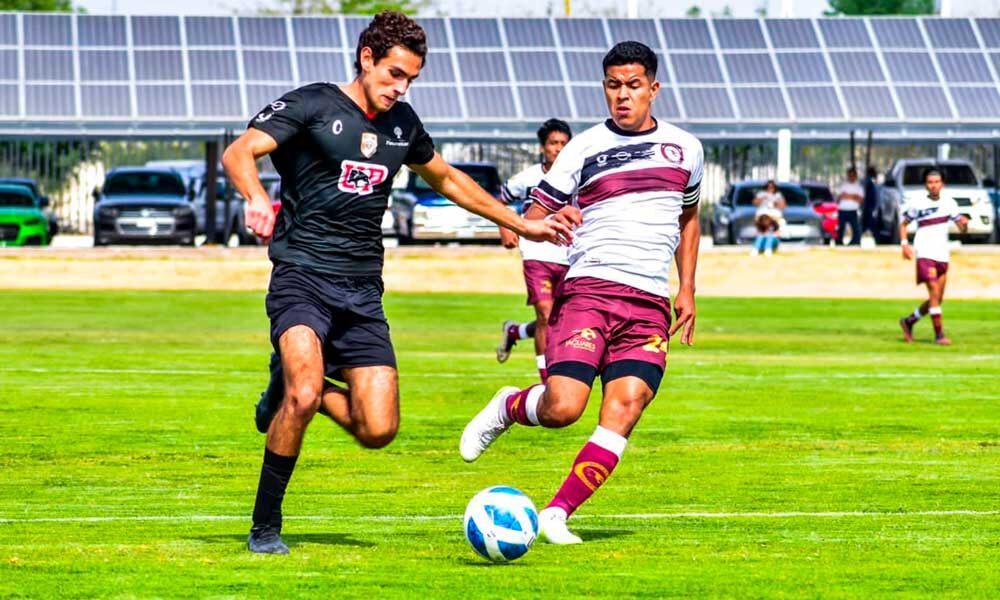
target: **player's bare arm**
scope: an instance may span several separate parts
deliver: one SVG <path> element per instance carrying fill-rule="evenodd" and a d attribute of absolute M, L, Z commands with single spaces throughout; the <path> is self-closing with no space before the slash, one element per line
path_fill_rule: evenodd
<path fill-rule="evenodd" d="M 265 240 L 271 237 L 275 221 L 275 215 L 272 209 L 269 196 L 260 181 L 256 161 L 278 148 L 278 143 L 269 135 L 259 130 L 250 128 L 225 150 L 222 159 L 224 170 L 238 193 L 246 200 L 244 211 L 246 226 L 257 235 Z"/>
<path fill-rule="evenodd" d="M 551 213 L 538 203 L 533 203 L 525 213 L 523 218 L 531 220 L 548 219 L 559 223 L 571 229 L 572 229 L 582 224 L 582 214 L 579 208 L 571 205 L 564 207 L 555 213 Z"/>
<path fill-rule="evenodd" d="M 465 173 L 452 167 L 436 153 L 434 159 L 423 165 L 409 165 L 419 175 L 436 191 L 465 209 L 490 220 L 499 226 L 508 228 L 521 236 L 534 241 L 547 241 L 562 245 L 566 244 L 573 238 L 569 227 L 551 220 L 539 221 L 527 221 L 498 202 Z"/>
<path fill-rule="evenodd" d="M 682 344 L 693 345 L 694 338 L 696 314 L 695 301 L 695 275 L 701 232 L 698 216 L 698 204 L 683 209 L 679 221 L 681 238 L 675 255 L 679 279 L 679 287 L 674 303 L 674 310 L 676 319 L 669 332 L 671 338 L 679 328 L 683 328 L 680 340 Z"/>
<path fill-rule="evenodd" d="M 963 233 L 967 232 L 968 227 L 969 219 L 963 215 L 960 215 L 955 221 L 957 228 Z"/>
<path fill-rule="evenodd" d="M 908 240 L 908 235 L 907 228 L 910 222 L 909 220 L 904 218 L 900 220 L 899 229 L 899 236 L 903 258 L 906 260 L 912 260 L 915 254 L 913 249 Z"/>

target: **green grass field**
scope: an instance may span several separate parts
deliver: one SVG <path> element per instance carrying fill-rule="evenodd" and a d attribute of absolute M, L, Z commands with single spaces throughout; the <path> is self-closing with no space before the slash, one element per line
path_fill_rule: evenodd
<path fill-rule="evenodd" d="M 934 347 L 928 322 L 918 325 L 918 344 L 902 344 L 896 322 L 915 302 L 875 301 L 701 299 L 696 347 L 673 347 L 665 383 L 634 434 L 618 471 L 570 524 L 588 543 L 573 547 L 538 546 L 516 564 L 492 565 L 476 557 L 462 536 L 460 516 L 468 499 L 483 487 L 503 483 L 517 486 L 545 505 L 596 423 L 596 401 L 579 424 L 561 431 L 514 429 L 473 466 L 461 462 L 456 446 L 463 425 L 502 383 L 532 383 L 534 356 L 524 342 L 507 364 L 497 365 L 492 352 L 501 319 L 529 316 L 520 296 L 390 295 L 386 302 L 402 369 L 402 430 L 385 451 L 362 450 L 328 420 L 314 420 L 285 503 L 288 557 L 252 556 L 243 549 L 264 440 L 252 427 L 252 404 L 264 383 L 268 347 L 261 293 L 0 293 L 0 597 L 507 597 L 873 597 L 890 595 L 996 599 L 1000 586 L 1000 302 L 947 302 L 944 317 L 955 346 Z"/>

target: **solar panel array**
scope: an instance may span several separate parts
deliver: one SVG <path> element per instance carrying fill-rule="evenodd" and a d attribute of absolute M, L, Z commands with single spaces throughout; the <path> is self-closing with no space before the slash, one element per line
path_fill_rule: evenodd
<path fill-rule="evenodd" d="M 420 18 L 427 32 L 430 50 L 423 73 L 407 97 L 427 122 L 446 125 L 535 123 L 552 115 L 587 123 L 607 116 L 601 89 L 601 57 L 614 42 L 630 39 L 643 41 L 660 55 L 662 90 L 656 102 L 656 114 L 680 123 L 705 124 L 969 123 L 1000 124 L 1000 19 L 904 18 L 740 19 L 547 19 Z M 352 77 L 355 43 L 368 17 L 103 16 L 32 13 L 0 13 L 0 121 L 103 123 L 204 123 L 237 125 L 286 90 L 314 81 L 347 81 Z"/>

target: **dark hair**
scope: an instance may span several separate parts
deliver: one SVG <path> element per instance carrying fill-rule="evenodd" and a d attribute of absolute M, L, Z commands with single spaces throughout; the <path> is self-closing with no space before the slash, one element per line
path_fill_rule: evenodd
<path fill-rule="evenodd" d="M 359 37 L 356 49 L 356 59 L 354 65 L 357 74 L 361 74 L 360 56 L 362 47 L 368 47 L 372 50 L 374 61 L 377 62 L 386 56 L 390 49 L 395 46 L 400 46 L 412 52 L 421 58 L 422 66 L 427 53 L 426 35 L 422 27 L 410 18 L 399 12 L 386 10 L 378 13 L 361 33 Z"/>
<path fill-rule="evenodd" d="M 923 180 L 926 185 L 927 178 L 933 175 L 936 175 L 941 178 L 942 182 L 944 182 L 944 176 L 942 171 L 935 167 L 931 167 L 924 171 L 923 176 Z"/>
<path fill-rule="evenodd" d="M 858 173 L 856 167 L 852 166 L 846 170 L 847 175 L 852 175 L 850 174 L 857 175 Z"/>
<path fill-rule="evenodd" d="M 658 64 L 658 60 L 655 54 L 648 46 L 636 41 L 626 41 L 615 44 L 603 59 L 603 67 L 605 74 L 609 67 L 633 64 L 639 64 L 643 66 L 650 81 L 655 80 Z"/>
<path fill-rule="evenodd" d="M 572 132 L 569 125 L 565 121 L 555 118 L 551 118 L 544 122 L 537 131 L 537 136 L 540 144 L 544 145 L 550 135 L 554 132 L 559 132 L 565 134 L 570 140 L 572 137 Z"/>
<path fill-rule="evenodd" d="M 777 190 L 777 185 L 775 180 L 774 179 L 770 179 L 766 181 L 764 185 L 764 189 L 767 189 L 769 186 L 774 185 Z"/>
<path fill-rule="evenodd" d="M 866 170 L 866 177 L 871 178 L 873 179 L 877 177 L 877 171 L 874 166 L 869 165 Z"/>

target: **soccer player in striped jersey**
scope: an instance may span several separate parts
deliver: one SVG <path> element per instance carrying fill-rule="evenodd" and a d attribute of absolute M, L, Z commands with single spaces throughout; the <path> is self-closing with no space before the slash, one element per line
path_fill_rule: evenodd
<path fill-rule="evenodd" d="M 536 352 L 536 363 L 542 382 L 547 378 L 545 351 L 546 332 L 554 298 L 562 283 L 568 269 L 568 263 L 566 247 L 546 242 L 533 242 L 529 240 L 522 240 L 510 230 L 500 228 L 503 245 L 508 248 L 521 247 L 524 277 L 527 289 L 527 303 L 535 308 L 536 317 L 534 321 L 520 324 L 512 320 L 505 321 L 502 327 L 502 338 L 496 350 L 497 361 L 503 363 L 508 359 L 514 346 L 519 339 L 533 338 Z M 534 164 L 511 177 L 501 189 L 501 199 L 507 204 L 525 200 L 525 211 L 530 207 L 530 194 L 550 169 L 559 153 L 572 137 L 571 129 L 566 122 L 554 118 L 546 121 L 537 131 L 543 162 Z"/>
<path fill-rule="evenodd" d="M 553 309 L 546 349 L 549 371 L 548 382 L 523 389 L 505 386 L 465 428 L 459 447 L 465 461 L 475 461 L 497 437 L 516 423 L 525 426 L 566 427 L 583 415 L 595 377 L 602 376 L 603 394 L 598 427 L 580 451 L 560 489 L 539 516 L 541 538 L 556 544 L 578 543 L 582 540 L 567 529 L 566 519 L 606 481 L 621 458 L 629 436 L 656 393 L 664 372 L 669 337 L 682 328 L 681 344 L 692 344 L 695 324 L 695 270 L 700 236 L 698 204 L 703 165 L 702 145 L 693 135 L 653 117 L 650 109 L 660 87 L 656 79 L 657 57 L 649 48 L 639 42 L 622 42 L 613 47 L 603 59 L 603 87 L 611 118 L 573 138 L 535 190 L 528 218 L 548 218 L 576 227 L 569 253 L 570 269 Z M 668 275 L 675 258 L 680 282 L 673 308 L 677 320 L 671 325 Z"/>
<path fill-rule="evenodd" d="M 916 259 L 916 277 L 918 285 L 922 283 L 926 285 L 929 297 L 909 315 L 899 320 L 905 341 L 913 342 L 912 327 L 924 316 L 930 313 L 935 333 L 935 343 L 942 345 L 951 345 L 950 339 L 944 334 L 942 320 L 942 304 L 946 285 L 950 254 L 948 236 L 950 223 L 954 221 L 963 233 L 967 227 L 968 219 L 960 213 L 957 205 L 953 199 L 940 197 L 944 184 L 941 171 L 931 168 L 924 173 L 924 180 L 927 196 L 909 203 L 902 214 L 899 232 L 904 260 Z M 916 222 L 917 228 L 912 246 L 908 240 L 907 227 L 910 222 Z"/>

